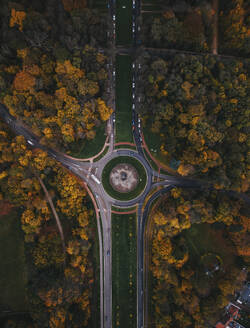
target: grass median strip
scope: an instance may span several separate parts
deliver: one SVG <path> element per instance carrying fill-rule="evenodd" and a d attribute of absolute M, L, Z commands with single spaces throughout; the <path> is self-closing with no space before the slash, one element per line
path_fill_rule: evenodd
<path fill-rule="evenodd" d="M 136 328 L 137 317 L 136 312 L 136 306 L 137 302 L 136 293 L 136 263 L 137 259 L 136 240 L 136 214 L 119 214 L 112 214 L 112 284 L 113 328 Z"/>
<path fill-rule="evenodd" d="M 132 1 L 124 0 L 117 0 L 116 3 L 116 44 L 119 45 L 131 45 L 132 41 Z"/>
<path fill-rule="evenodd" d="M 116 136 L 115 142 L 134 142 L 133 138 L 132 129 L 132 76 L 131 66 L 132 64 L 132 60 L 131 56 L 125 55 L 117 55 L 116 58 Z"/>

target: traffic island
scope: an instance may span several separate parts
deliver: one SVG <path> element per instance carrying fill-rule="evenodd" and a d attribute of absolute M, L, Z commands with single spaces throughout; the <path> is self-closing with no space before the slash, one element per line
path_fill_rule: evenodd
<path fill-rule="evenodd" d="M 105 190 L 112 198 L 119 200 L 126 201 L 134 199 L 142 193 L 146 185 L 147 179 L 147 175 L 145 170 L 142 164 L 137 160 L 128 156 L 120 156 L 113 159 L 107 163 L 103 170 L 102 175 L 102 183 Z"/>

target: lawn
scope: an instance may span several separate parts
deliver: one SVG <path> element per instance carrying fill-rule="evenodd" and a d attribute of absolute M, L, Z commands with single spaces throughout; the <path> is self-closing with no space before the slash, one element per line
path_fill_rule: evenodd
<path fill-rule="evenodd" d="M 99 153 L 103 147 L 106 139 L 105 130 L 106 125 L 104 122 L 101 126 L 96 129 L 96 135 L 94 139 L 90 140 L 84 140 L 76 142 L 71 144 L 71 151 L 68 155 L 79 158 L 88 158 L 93 156 Z"/>
<path fill-rule="evenodd" d="M 126 45 L 131 45 L 132 41 L 132 1 L 130 0 L 117 0 L 116 3 L 116 44 L 125 46 Z"/>
<path fill-rule="evenodd" d="M 131 56 L 125 55 L 117 55 L 116 58 L 116 120 L 116 129 L 115 142 L 134 142 L 133 138 L 132 129 L 132 86 L 131 88 L 132 78 L 131 73 L 132 60 Z"/>
<path fill-rule="evenodd" d="M 136 285 L 137 263 L 136 232 L 136 214 L 128 214 L 130 215 L 122 214 L 112 214 L 112 301 L 113 323 L 113 328 L 136 328 L 137 318 L 137 314 L 136 310 L 137 306 L 137 289 Z"/>
<path fill-rule="evenodd" d="M 27 297 L 26 293 L 27 275 L 25 262 L 24 245 L 23 234 L 21 229 L 20 220 L 20 214 L 17 210 L 13 210 L 8 214 L 0 217 L 0 256 L 1 260 L 0 271 L 0 303 L 2 307 L 14 311 L 27 311 L 28 309 Z"/>

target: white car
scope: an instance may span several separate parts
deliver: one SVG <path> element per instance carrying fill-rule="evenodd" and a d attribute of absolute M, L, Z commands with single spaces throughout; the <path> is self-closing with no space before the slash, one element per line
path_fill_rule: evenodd
<path fill-rule="evenodd" d="M 133 96 L 133 100 L 135 98 L 135 94 L 133 92 L 132 98 Z"/>
<path fill-rule="evenodd" d="M 140 70 L 141 68 L 141 66 L 140 62 L 138 66 L 139 68 Z"/>
<path fill-rule="evenodd" d="M 116 71 L 113 71 L 113 75 L 114 77 L 116 73 L 114 72 Z"/>
<path fill-rule="evenodd" d="M 114 14 L 113 17 L 114 22 L 116 18 Z"/>
<path fill-rule="evenodd" d="M 134 89 L 135 87 L 135 83 L 133 81 L 132 86 Z"/>
<path fill-rule="evenodd" d="M 28 143 L 33 146 L 34 144 L 32 141 L 28 140 L 27 141 Z"/>
<path fill-rule="evenodd" d="M 125 7 L 127 6 L 122 6 L 123 9 L 127 8 Z"/>
<path fill-rule="evenodd" d="M 132 108 L 135 109 L 135 104 L 132 104 Z"/>
<path fill-rule="evenodd" d="M 132 67 L 135 68 L 135 63 L 134 64 L 133 62 Z"/>
<path fill-rule="evenodd" d="M 113 122 L 115 122 L 115 118 L 113 118 Z"/>
<path fill-rule="evenodd" d="M 132 30 L 133 34 L 135 32 L 135 28 L 133 26 Z"/>

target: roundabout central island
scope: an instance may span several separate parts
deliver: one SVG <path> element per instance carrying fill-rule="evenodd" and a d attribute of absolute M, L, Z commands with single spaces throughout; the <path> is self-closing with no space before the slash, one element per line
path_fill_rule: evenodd
<path fill-rule="evenodd" d="M 144 166 L 136 159 L 132 157 L 126 156 L 119 156 L 110 160 L 105 166 L 102 172 L 102 184 L 105 191 L 113 198 L 119 200 L 126 201 L 131 200 L 139 196 L 144 190 L 146 186 L 147 182 L 147 175 Z"/>

